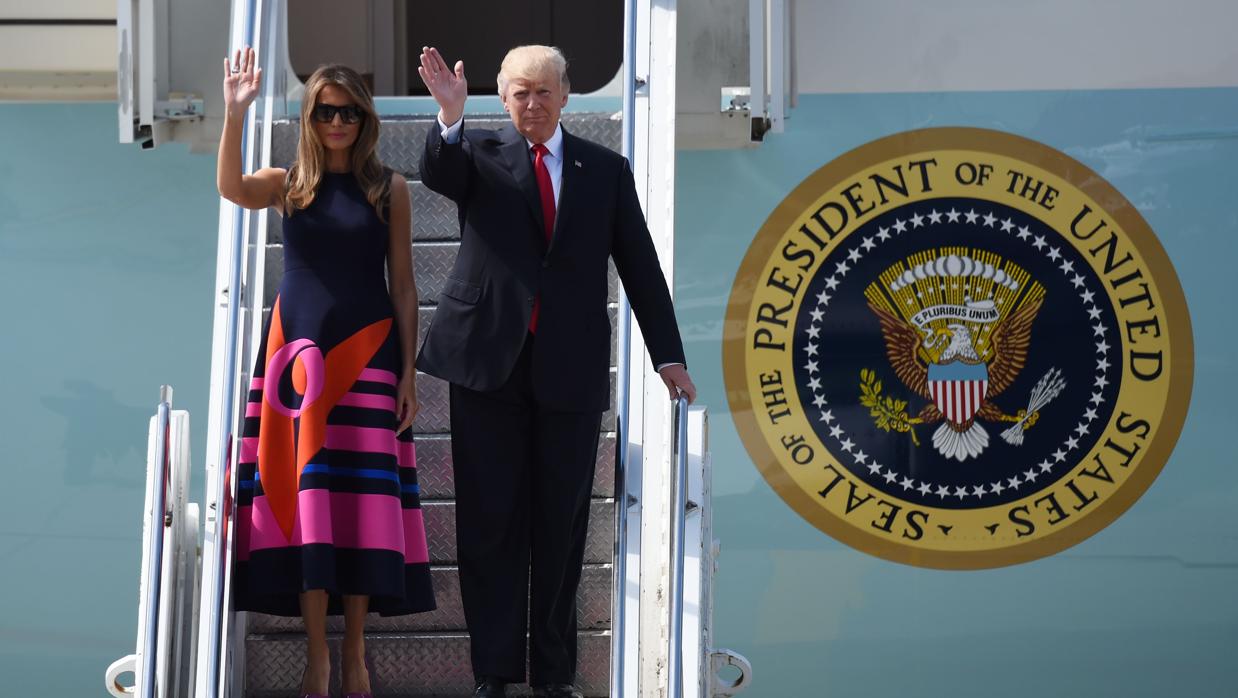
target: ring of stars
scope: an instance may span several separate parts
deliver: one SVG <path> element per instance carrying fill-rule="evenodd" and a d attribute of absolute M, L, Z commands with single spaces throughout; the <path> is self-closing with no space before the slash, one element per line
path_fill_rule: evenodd
<path fill-rule="evenodd" d="M 1075 270 L 1073 261 L 1064 259 L 1060 249 L 1026 226 L 1016 226 L 1011 220 L 997 217 L 993 212 L 957 211 L 952 207 L 948 212 L 931 211 L 927 216 L 916 214 L 905 220 L 897 218 L 891 226 L 879 226 L 876 233 L 866 237 L 847 252 L 845 261 L 838 262 L 832 275 L 825 280 L 825 288 L 818 294 L 811 315 L 812 321 L 805 332 L 808 340 L 802 347 L 806 360 L 805 367 L 810 377 L 807 386 L 812 393 L 812 404 L 837 446 L 832 452 L 841 459 L 844 452 L 851 457 L 853 473 L 858 468 L 906 492 L 914 491 L 925 497 L 934 496 L 943 501 L 953 498 L 958 501 L 995 495 L 1032 484 L 1043 475 L 1050 475 L 1092 430 L 1104 401 L 1104 389 L 1109 383 L 1109 330 L 1101 319 L 1102 312 L 1095 302 L 1096 293 L 1088 287 L 1087 279 Z M 841 278 L 854 267 L 864 255 L 897 236 L 907 234 L 941 223 L 943 216 L 947 223 L 965 223 L 1009 235 L 1027 243 L 1056 265 L 1079 294 L 1092 326 L 1096 354 L 1095 373 L 1087 408 L 1074 428 L 1050 456 L 1015 476 L 969 487 L 950 486 L 921 479 L 917 480 L 898 473 L 867 454 L 846 434 L 829 408 L 820 376 L 820 342 L 821 324 Z"/>

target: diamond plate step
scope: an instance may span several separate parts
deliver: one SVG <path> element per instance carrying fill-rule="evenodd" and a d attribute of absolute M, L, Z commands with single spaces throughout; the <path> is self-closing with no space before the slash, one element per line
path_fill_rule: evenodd
<path fill-rule="evenodd" d="M 456 550 L 455 502 L 423 502 L 422 507 L 431 564 L 440 565 L 457 563 Z M 612 560 L 614 538 L 613 511 L 613 499 L 596 499 L 591 501 L 584 559 L 585 564 L 609 564 Z"/>
<path fill-rule="evenodd" d="M 449 384 L 441 379 L 422 373 L 417 374 L 417 393 L 420 409 L 413 425 L 414 433 L 420 434 L 431 433 L 446 433 L 450 431 Z M 610 376 L 612 399 L 612 407 L 602 414 L 601 431 L 608 432 L 615 430 L 616 421 L 614 404 L 616 373 L 612 370 Z"/>
<path fill-rule="evenodd" d="M 433 567 L 431 574 L 439 609 L 431 612 L 391 617 L 383 617 L 373 614 L 367 617 L 366 626 L 368 632 L 377 633 L 450 632 L 466 632 L 466 626 L 461 605 L 458 568 L 454 566 Z M 578 627 L 582 630 L 607 630 L 610 625 L 610 594 L 612 579 L 612 566 L 606 565 L 585 565 L 578 594 Z M 248 617 L 248 634 L 253 635 L 302 632 L 304 627 L 300 618 L 284 617 L 252 613 Z M 327 622 L 328 632 L 342 633 L 344 629 L 343 616 L 329 616 Z"/>
<path fill-rule="evenodd" d="M 437 307 L 436 305 L 423 305 L 419 307 L 418 320 L 418 347 L 424 342 L 425 336 L 432 321 Z M 612 340 L 617 337 L 617 323 L 618 307 L 615 302 L 608 305 L 607 311 Z M 617 347 L 615 341 L 612 341 L 609 365 L 613 367 L 617 365 L 616 358 Z"/>
<path fill-rule="evenodd" d="M 412 427 L 415 435 L 450 434 L 449 384 L 439 378 L 418 372 L 417 377 L 417 393 L 420 409 Z M 614 432 L 616 428 L 616 414 L 614 404 L 616 385 L 616 372 L 612 369 L 610 376 L 612 399 L 611 407 L 602 414 L 600 431 L 605 432 Z M 248 367 L 243 374 L 247 382 L 249 374 Z M 264 313 L 264 321 L 268 319 L 269 313 Z"/>
<path fill-rule="evenodd" d="M 419 303 L 426 305 L 437 304 L 442 290 L 454 267 L 459 248 L 459 242 L 428 242 L 415 244 L 413 251 L 413 265 Z"/>
<path fill-rule="evenodd" d="M 459 247 L 459 242 L 425 242 L 413 244 L 413 267 L 419 302 L 423 305 L 436 305 L 445 283 L 453 270 Z M 617 303 L 618 277 L 613 261 L 608 261 L 608 303 Z M 282 247 L 280 257 L 280 266 L 273 267 L 278 270 L 282 268 Z M 268 269 L 272 268 L 268 260 Z"/>
<path fill-rule="evenodd" d="M 378 147 L 378 157 L 387 166 L 406 175 L 416 177 L 428 130 L 435 121 L 433 116 L 382 119 Z M 271 161 L 273 166 L 287 167 L 294 161 L 301 124 L 296 120 L 284 120 L 273 122 Z M 478 128 L 493 129 L 502 128 L 508 119 L 501 115 L 469 115 L 467 128 Z"/>
<path fill-rule="evenodd" d="M 454 498 L 454 487 L 450 436 L 446 434 L 416 435 L 416 457 L 422 501 Z M 611 497 L 613 492 L 616 449 L 615 433 L 603 432 L 600 436 L 594 483 L 592 493 L 593 497 Z"/>
<path fill-rule="evenodd" d="M 409 181 L 412 216 L 411 221 L 413 242 L 429 240 L 458 240 L 460 236 L 459 228 L 458 209 L 453 201 L 434 192 L 419 181 Z"/>
<path fill-rule="evenodd" d="M 433 116 L 383 118 L 378 145 L 378 156 L 385 165 L 416 179 L 428 129 L 436 123 Z M 621 149 L 622 125 L 618 119 L 612 119 L 610 114 L 588 113 L 564 113 L 561 118 L 564 128 L 572 133 L 617 151 Z M 286 167 L 294 160 L 300 124 L 294 120 L 273 122 L 272 153 L 271 162 L 273 166 Z M 506 115 L 467 115 L 466 128 L 498 129 L 510 122 Z"/>
<path fill-rule="evenodd" d="M 413 265 L 419 303 L 423 305 L 437 305 L 442 290 L 454 267 L 460 244 L 454 241 L 413 243 Z M 608 260 L 608 279 L 607 302 L 611 304 L 618 303 L 618 275 L 613 262 Z M 272 267 L 277 270 L 282 268 L 282 247 L 280 257 L 280 266 Z M 272 268 L 268 261 L 268 269 Z"/>
<path fill-rule="evenodd" d="M 413 243 L 413 254 L 414 274 L 419 302 L 424 305 L 436 304 L 439 294 L 454 265 L 459 244 L 447 242 Z M 270 308 L 277 294 L 283 271 L 284 255 L 284 248 L 282 244 L 268 244 L 265 250 L 264 293 L 264 310 Z"/>
<path fill-rule="evenodd" d="M 445 282 L 453 269 L 459 246 L 459 242 L 419 242 L 413 244 L 413 265 L 419 303 L 423 306 L 436 305 Z M 270 308 L 278 290 L 283 271 L 284 249 L 282 244 L 268 244 L 265 250 L 265 261 L 263 297 L 264 310 Z M 608 263 L 608 304 L 617 304 L 618 277 L 612 261 Z"/>
<path fill-rule="evenodd" d="M 434 377 L 418 374 L 418 396 L 422 406 L 413 430 L 418 433 L 418 454 L 427 536 L 439 609 L 430 613 L 391 618 L 370 617 L 368 643 L 373 664 L 375 689 L 384 696 L 470 695 L 472 681 L 455 564 L 455 510 L 449 439 L 448 384 Z M 455 263 L 459 234 L 456 205 L 415 180 L 427 128 L 433 123 L 425 118 L 384 119 L 379 155 L 387 165 L 406 174 L 412 205 L 413 260 L 419 295 L 419 343 L 433 319 L 438 296 Z M 613 489 L 615 446 L 615 417 L 613 408 L 604 414 L 585 555 L 586 563 L 578 600 L 580 607 L 579 682 L 589 697 L 606 695 L 609 666 L 609 627 L 613 542 Z M 295 695 L 304 665 L 304 641 L 299 620 L 250 614 L 246 656 L 246 696 Z M 280 216 L 269 216 L 265 254 L 264 313 L 268 315 L 282 272 L 283 254 Z M 620 141 L 620 123 L 598 114 L 563 115 L 567 130 L 618 150 Z M 274 125 L 273 163 L 286 166 L 296 148 L 297 124 L 283 121 Z M 616 328 L 618 280 L 612 262 L 609 279 L 611 328 Z M 491 128 L 503 126 L 507 118 L 469 116 L 470 127 Z M 329 619 L 334 660 L 338 668 L 338 633 L 342 631 L 341 618 Z M 338 693 L 338 672 L 332 677 Z"/>
<path fill-rule="evenodd" d="M 413 425 L 414 434 L 445 434 L 450 432 L 449 384 L 439 378 L 418 372 L 417 377 L 417 393 L 420 409 Z M 612 343 L 612 370 L 610 375 L 611 391 L 611 407 L 602 414 L 601 425 L 601 432 L 613 432 L 616 428 L 615 396 L 617 374 L 613 368 L 616 349 Z M 270 309 L 265 309 L 263 315 L 263 327 L 269 319 Z M 251 367 L 244 368 L 244 382 L 248 382 Z"/>
<path fill-rule="evenodd" d="M 473 687 L 467 635 L 461 633 L 373 634 L 366 637 L 367 652 L 371 665 L 371 680 L 375 695 L 385 698 L 422 698 L 426 696 L 470 696 Z M 294 635 L 252 636 L 246 647 L 246 698 L 284 698 L 295 695 L 304 669 L 304 640 Z M 610 636 L 609 631 L 590 631 L 579 634 L 577 682 L 587 697 L 607 696 L 609 678 Z M 339 636 L 329 638 L 333 666 L 331 691 L 339 696 Z M 513 694 L 529 695 L 528 686 L 521 686 Z"/>

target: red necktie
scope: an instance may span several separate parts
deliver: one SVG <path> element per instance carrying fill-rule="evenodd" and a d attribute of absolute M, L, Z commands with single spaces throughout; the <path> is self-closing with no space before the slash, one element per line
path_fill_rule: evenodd
<path fill-rule="evenodd" d="M 544 159 L 550 152 L 544 144 L 537 144 L 531 147 L 534 154 L 534 169 L 539 191 L 544 223 L 544 232 L 547 245 L 551 240 L 554 228 L 556 209 L 552 179 Z M 529 328 L 530 332 L 535 332 L 540 310 L 540 298 L 535 300 Z"/>

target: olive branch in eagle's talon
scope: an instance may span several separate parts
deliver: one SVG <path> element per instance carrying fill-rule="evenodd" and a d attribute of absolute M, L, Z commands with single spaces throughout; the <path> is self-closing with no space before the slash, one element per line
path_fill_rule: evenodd
<path fill-rule="evenodd" d="M 883 430 L 909 433 L 915 446 L 920 445 L 913 426 L 924 422 L 922 418 L 909 416 L 906 411 L 907 401 L 881 395 L 882 383 L 877 379 L 874 371 L 869 369 L 861 369 L 860 400 L 862 405 L 868 407 L 876 425 Z"/>

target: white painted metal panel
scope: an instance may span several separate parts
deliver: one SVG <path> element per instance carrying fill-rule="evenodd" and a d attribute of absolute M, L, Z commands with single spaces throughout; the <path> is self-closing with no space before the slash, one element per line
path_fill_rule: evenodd
<path fill-rule="evenodd" d="M 803 69 L 798 73 L 800 93 L 860 92 L 865 93 L 949 91 L 1152 88 L 1238 86 L 1238 52 L 1233 41 L 1236 7 L 1232 0 L 1183 0 L 1171 3 L 1160 0 L 1042 0 L 1032 3 L 941 0 L 920 3 L 909 0 L 820 0 L 796 3 L 796 60 Z"/>
<path fill-rule="evenodd" d="M 115 0 L 6 0 L 0 8 L 0 17 L 7 19 L 108 19 L 115 18 L 117 7 Z"/>
<path fill-rule="evenodd" d="M 98 26 L 44 26 L 10 25 L 0 27 L 0 71 L 7 73 L 24 71 L 89 73 L 114 71 L 116 67 L 115 27 L 106 25 Z"/>

